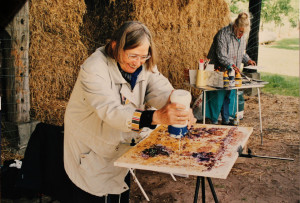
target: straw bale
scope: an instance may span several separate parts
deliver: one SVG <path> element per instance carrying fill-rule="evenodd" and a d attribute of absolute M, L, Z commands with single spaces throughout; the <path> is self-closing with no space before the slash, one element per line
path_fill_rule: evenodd
<path fill-rule="evenodd" d="M 87 49 L 81 40 L 80 27 L 83 22 L 83 16 L 86 11 L 86 6 L 84 0 L 64 0 L 48 1 L 30 0 L 30 48 L 29 52 L 30 60 L 30 81 L 31 103 L 31 118 L 47 123 L 62 125 L 65 108 L 76 79 L 79 68 L 79 66 L 87 56 Z"/>
<path fill-rule="evenodd" d="M 208 1 L 185 0 L 169 1 L 156 1 L 136 0 L 135 7 L 135 19 L 140 21 L 146 24 L 152 32 L 160 58 L 158 65 L 159 70 L 169 79 L 174 87 L 178 89 L 188 89 L 183 80 L 184 76 L 183 69 L 197 69 L 198 65 L 198 60 L 202 58 L 206 58 L 214 36 L 220 28 L 226 25 L 230 22 L 228 5 L 224 0 Z M 199 93 L 198 90 L 192 89 L 193 102 Z"/>
<path fill-rule="evenodd" d="M 83 1 L 67 0 L 45 1 L 31 0 L 30 11 L 30 30 L 31 34 L 30 53 L 31 114 L 33 118 L 44 122 L 61 125 L 63 121 L 64 111 L 75 81 L 79 67 L 83 60 L 97 48 L 104 45 L 114 30 L 127 20 L 137 20 L 146 23 L 153 35 L 159 55 L 158 68 L 171 82 L 175 88 L 188 89 L 183 83 L 183 72 L 184 68 L 194 69 L 198 68 L 198 59 L 206 57 L 214 36 L 219 29 L 229 23 L 229 8 L 224 0 L 206 1 L 186 0 L 167 1 L 153 0 L 137 0 L 131 1 L 109 0 L 97 1 L 89 0 Z M 193 95 L 199 94 L 194 89 Z"/>
<path fill-rule="evenodd" d="M 159 52 L 160 60 L 158 64 L 158 68 L 164 75 L 168 77 L 175 88 L 187 88 L 183 83 L 183 72 L 184 68 L 195 69 L 198 67 L 198 60 L 201 58 L 206 58 L 214 36 L 219 29 L 229 23 L 229 11 L 228 6 L 225 1 L 221 0 L 213 1 L 179 0 L 175 1 L 154 1 L 136 0 L 135 7 L 136 5 L 135 15 L 136 19 L 146 24 L 152 32 L 154 37 L 157 48 Z"/>

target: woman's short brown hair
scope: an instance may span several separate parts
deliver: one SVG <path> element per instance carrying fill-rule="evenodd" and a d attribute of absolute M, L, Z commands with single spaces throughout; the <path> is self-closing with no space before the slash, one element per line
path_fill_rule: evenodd
<path fill-rule="evenodd" d="M 115 31 L 110 40 L 105 46 L 105 50 L 108 55 L 109 56 L 117 61 L 120 61 L 120 54 L 123 49 L 123 51 L 133 49 L 139 46 L 145 38 L 145 36 L 148 40 L 150 44 L 149 49 L 149 53 L 152 57 L 146 61 L 146 66 L 147 70 L 152 70 L 152 69 L 156 64 L 156 55 L 155 46 L 153 42 L 151 34 L 149 30 L 143 23 L 136 21 L 127 21 L 117 30 Z M 113 49 L 112 44 L 114 42 L 116 42 L 116 45 Z"/>

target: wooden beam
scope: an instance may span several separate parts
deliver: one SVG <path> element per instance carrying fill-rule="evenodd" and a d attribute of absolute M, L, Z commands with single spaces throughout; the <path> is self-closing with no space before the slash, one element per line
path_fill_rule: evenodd
<path fill-rule="evenodd" d="M 10 44 L 8 52 L 9 52 L 4 60 L 6 60 L 6 67 L 2 67 L 7 69 L 6 91 L 7 105 L 7 117 L 8 121 L 19 123 L 28 122 L 30 121 L 30 102 L 29 79 L 29 59 L 28 55 L 29 49 L 29 6 L 27 1 L 20 10 L 15 16 L 11 22 L 6 28 L 6 30 L 10 36 Z"/>
<path fill-rule="evenodd" d="M 258 60 L 258 55 L 259 41 L 259 37 L 261 9 L 262 0 L 249 0 L 249 11 L 252 15 L 251 22 L 251 29 L 250 31 L 248 43 L 246 51 L 248 55 L 249 55 L 251 59 L 257 62 Z"/>

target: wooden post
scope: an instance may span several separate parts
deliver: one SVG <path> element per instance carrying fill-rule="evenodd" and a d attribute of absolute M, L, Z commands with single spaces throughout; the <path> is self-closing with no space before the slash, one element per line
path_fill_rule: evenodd
<path fill-rule="evenodd" d="M 8 54 L 10 57 L 6 58 L 7 70 L 8 75 L 6 85 L 7 109 L 7 119 L 11 122 L 22 123 L 30 121 L 30 102 L 29 79 L 29 59 L 28 55 L 29 49 L 29 6 L 28 0 L 15 16 L 11 23 L 6 27 L 6 31 L 9 33 L 11 41 L 10 49 Z"/>
<path fill-rule="evenodd" d="M 249 11 L 252 15 L 251 24 L 251 29 L 250 31 L 248 43 L 246 51 L 250 58 L 256 62 L 258 62 L 258 58 L 259 38 L 259 32 L 260 24 L 261 8 L 262 0 L 250 0 L 249 3 Z"/>

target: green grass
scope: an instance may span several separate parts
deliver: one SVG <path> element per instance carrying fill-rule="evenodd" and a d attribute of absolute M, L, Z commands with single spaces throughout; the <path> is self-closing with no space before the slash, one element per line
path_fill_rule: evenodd
<path fill-rule="evenodd" d="M 299 38 L 289 38 L 287 39 L 283 39 L 279 41 L 276 41 L 268 46 L 271 48 L 287 49 L 289 50 L 299 50 Z"/>
<path fill-rule="evenodd" d="M 273 94 L 289 96 L 299 97 L 299 77 L 287 76 L 280 75 L 276 74 L 265 73 L 261 73 L 261 80 L 269 82 L 263 89 L 264 92 L 267 92 Z"/>

